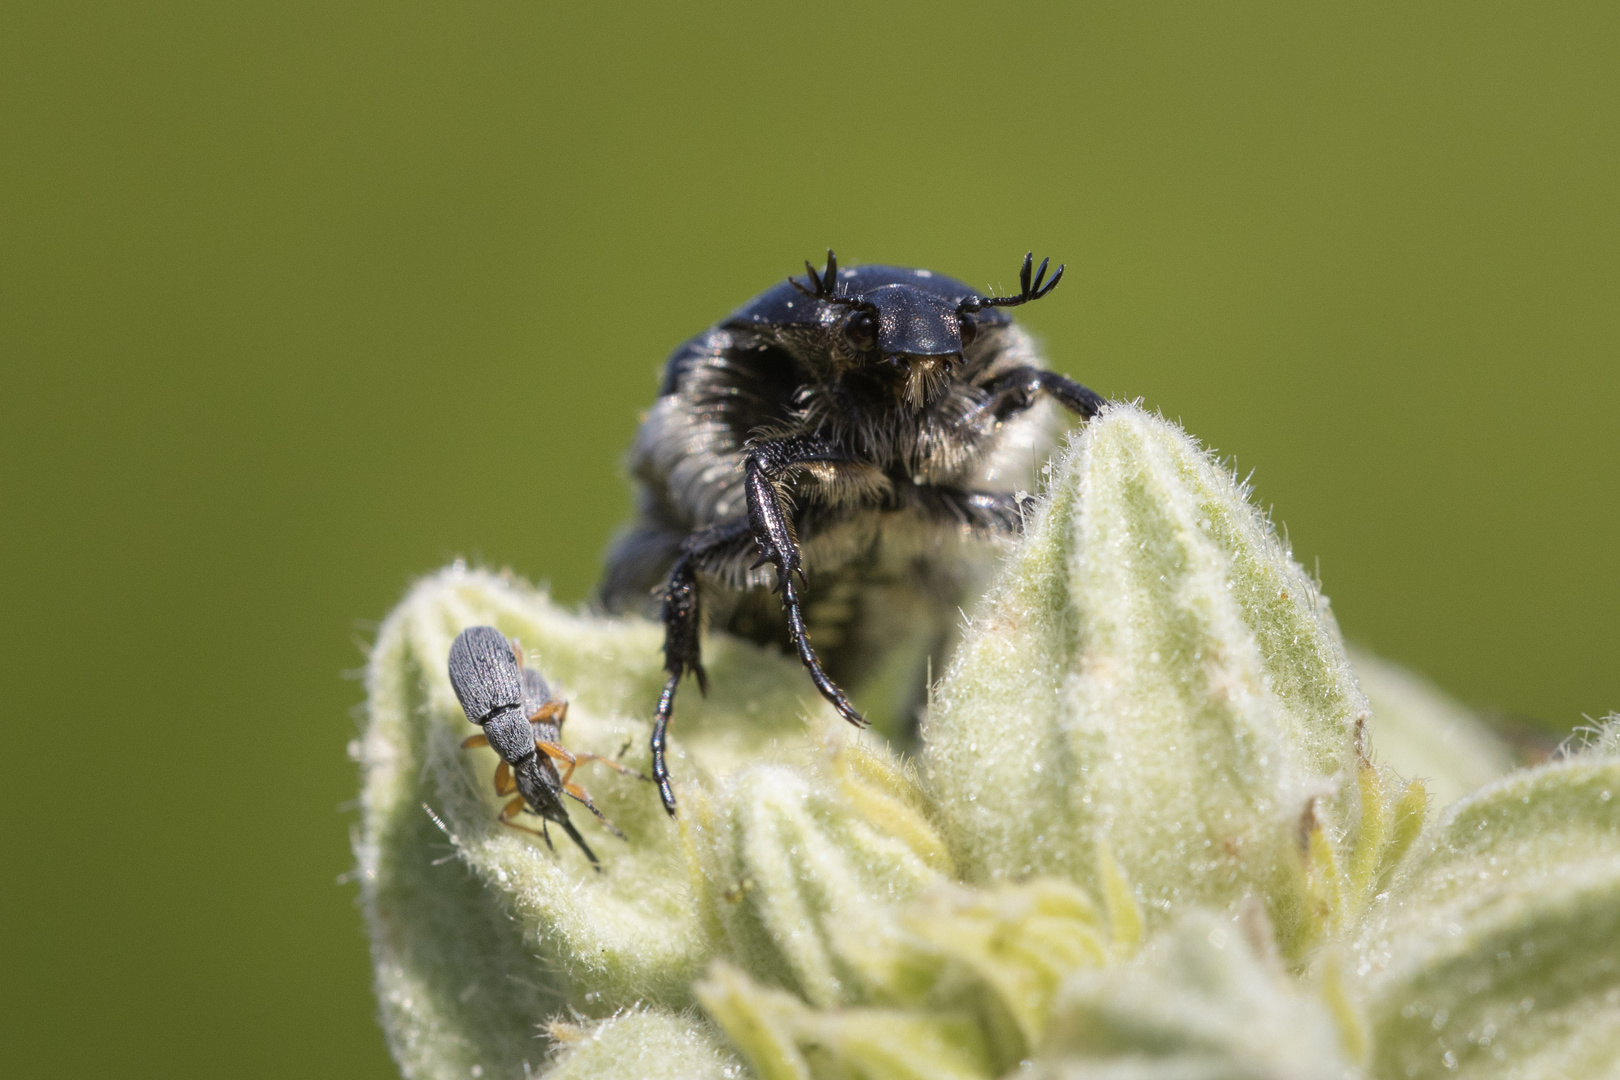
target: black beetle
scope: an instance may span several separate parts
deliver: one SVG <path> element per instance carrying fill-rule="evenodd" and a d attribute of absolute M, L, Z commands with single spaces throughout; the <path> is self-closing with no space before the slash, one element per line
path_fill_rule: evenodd
<path fill-rule="evenodd" d="M 1081 418 L 1096 416 L 1104 401 L 1089 389 L 1044 367 L 1030 340 L 1003 310 L 1046 297 L 1062 277 L 1025 255 L 1016 296 L 990 296 L 931 271 L 873 264 L 840 269 L 830 250 L 825 270 L 779 284 L 673 352 L 666 364 L 660 398 L 642 424 L 629 463 L 640 490 L 638 520 L 611 546 L 599 599 L 609 611 L 659 611 L 665 630 L 666 684 L 656 708 L 651 765 L 666 809 L 673 815 L 676 803 L 665 760 L 665 734 L 679 680 L 689 671 L 706 690 L 698 636 L 703 619 L 760 642 L 785 642 L 796 650 L 820 693 L 852 724 L 866 725 L 837 681 L 883 677 L 898 649 L 912 660 L 902 678 L 914 713 L 927 664 L 948 646 L 960 602 L 983 568 L 986 541 L 1021 530 L 1026 486 L 1051 445 L 1049 427 L 1030 407 L 1048 395 Z"/>

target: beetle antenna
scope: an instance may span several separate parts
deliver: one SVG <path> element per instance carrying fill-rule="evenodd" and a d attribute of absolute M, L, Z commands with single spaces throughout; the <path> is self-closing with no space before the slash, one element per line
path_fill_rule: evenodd
<path fill-rule="evenodd" d="M 826 290 L 825 283 L 809 260 L 805 260 L 804 264 L 808 278 L 814 290 L 815 294 L 823 294 Z"/>
<path fill-rule="evenodd" d="M 796 290 L 809 297 L 823 302 L 846 307 L 863 307 L 863 302 L 851 297 L 837 295 L 837 261 L 833 250 L 829 248 L 827 252 L 827 261 L 825 269 L 819 274 L 810 262 L 806 259 L 805 266 L 811 286 L 807 286 L 790 276 L 787 280 Z"/>
<path fill-rule="evenodd" d="M 1060 264 L 1049 281 L 1045 280 L 1050 258 L 1044 258 L 1038 269 L 1033 269 L 1033 252 L 1028 252 L 1024 258 L 1020 272 L 1020 291 L 1017 295 L 1004 297 L 984 297 L 970 296 L 962 302 L 961 307 L 964 311 L 972 311 L 987 307 L 1014 307 L 1043 298 L 1056 287 L 1064 272 L 1065 264 Z"/>

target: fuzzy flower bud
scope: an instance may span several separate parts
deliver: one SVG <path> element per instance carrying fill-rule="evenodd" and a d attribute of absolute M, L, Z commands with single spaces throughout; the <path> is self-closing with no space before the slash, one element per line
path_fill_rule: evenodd
<path fill-rule="evenodd" d="M 600 809 L 628 835 L 628 843 L 606 833 L 576 804 L 571 814 L 603 860 L 599 874 L 566 842 L 554 853 L 526 834 L 498 825 L 493 751 L 460 749 L 461 739 L 477 731 L 460 710 L 445 670 L 450 643 L 467 625 L 493 624 L 518 642 L 570 708 L 562 739 L 573 750 L 601 753 L 647 772 L 645 705 L 661 686 L 657 629 L 645 623 L 577 617 L 510 578 L 455 567 L 421 583 L 383 625 L 368 669 L 369 723 L 356 751 L 364 769 L 363 822 L 356 844 L 363 903 L 371 928 L 379 997 L 392 1048 L 407 1076 L 519 1075 L 546 1055 L 536 1026 L 565 1010 L 596 1018 L 651 1000 L 682 1008 L 710 953 L 709 932 L 699 917 L 679 832 L 641 782 L 586 765 L 578 775 Z M 759 758 L 778 736 L 803 740 L 795 666 L 740 643 L 720 639 L 708 653 L 716 691 L 682 704 L 685 741 L 676 742 L 674 760 L 682 770 L 700 771 L 686 749 L 701 746 L 704 766 L 716 769 Z"/>
<path fill-rule="evenodd" d="M 1052 1030 L 1042 1050 L 1039 1077 L 1127 1080 L 1163 1077 L 1275 1077 L 1293 1080 L 1342 1080 L 1351 1073 L 1345 1040 L 1329 1002 L 1308 985 L 1296 985 L 1276 960 L 1262 920 L 1250 918 L 1248 927 L 1196 911 L 1163 933 L 1135 962 L 1114 970 L 1078 971 L 1063 984 L 1053 1011 Z"/>
<path fill-rule="evenodd" d="M 587 761 L 575 775 L 624 839 L 568 804 L 602 862 L 500 824 L 493 751 L 460 745 L 472 733 L 445 672 L 450 643 L 464 627 L 489 624 L 515 639 L 569 709 L 561 743 L 647 772 L 648 714 L 663 682 L 658 626 L 571 614 L 510 577 L 452 568 L 419 584 L 383 625 L 368 668 L 368 725 L 355 750 L 365 773 L 356 854 L 388 1041 L 406 1077 L 701 1080 L 991 1080 L 1011 1074 L 1053 1078 L 1599 1078 L 1620 1058 L 1620 721 L 1596 729 L 1580 750 L 1536 769 L 1508 773 L 1504 748 L 1438 691 L 1381 662 L 1361 658 L 1365 698 L 1326 603 L 1228 473 L 1175 426 L 1130 406 L 1113 406 L 1072 441 L 933 694 L 918 767 L 842 723 L 808 691 L 797 661 L 714 634 L 704 642 L 710 695 L 685 694 L 669 753 L 682 783 L 680 818 L 670 821 L 649 784 Z"/>
<path fill-rule="evenodd" d="M 1620 724 L 1610 723 L 1585 751 L 1497 781 L 1454 805 L 1426 835 L 1356 938 L 1357 971 L 1375 1039 L 1374 1075 L 1402 1076 L 1557 1077 L 1605 1076 L 1620 1060 L 1620 753 Z"/>
<path fill-rule="evenodd" d="M 1480 719 L 1441 692 L 1433 683 L 1384 659 L 1359 650 L 1351 650 L 1355 669 L 1376 719 L 1370 731 L 1372 755 L 1407 777 L 1422 778 L 1435 805 L 1443 807 L 1515 768 L 1513 750 Z"/>
<path fill-rule="evenodd" d="M 1052 475 L 1049 493 L 1021 545 L 979 609 L 934 699 L 927 731 L 927 767 L 953 854 L 968 880 L 993 881 L 1047 872 L 1096 889 L 1099 883 L 1090 852 L 1107 842 L 1136 888 L 1150 922 L 1161 923 L 1190 906 L 1227 907 L 1253 892 L 1275 891 L 1294 872 L 1299 816 L 1310 801 L 1336 794 L 1353 772 L 1355 730 L 1368 712 L 1327 605 L 1231 476 L 1176 427 L 1130 406 L 1114 406 L 1090 424 Z M 1285 923 L 1296 917 L 1286 906 L 1272 913 Z"/>
<path fill-rule="evenodd" d="M 943 847 L 924 819 L 901 804 L 886 807 L 887 814 L 868 816 L 834 784 L 817 784 L 818 776 L 783 766 L 763 766 L 745 770 L 717 791 L 693 797 L 691 833 L 699 867 L 699 894 L 718 949 L 774 984 L 791 990 L 815 1005 L 828 1006 L 868 1000 L 883 993 L 885 978 L 873 969 L 867 950 L 885 935 L 891 916 L 889 908 L 947 880 Z M 848 786 L 867 787 L 872 772 L 887 770 L 880 754 L 856 746 L 839 751 Z M 846 765 L 851 757 L 862 758 L 864 767 Z M 889 782 L 905 785 L 904 777 L 894 772 Z"/>

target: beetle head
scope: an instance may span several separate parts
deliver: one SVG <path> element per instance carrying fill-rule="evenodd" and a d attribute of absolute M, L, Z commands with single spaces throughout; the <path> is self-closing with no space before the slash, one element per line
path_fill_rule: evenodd
<path fill-rule="evenodd" d="M 863 276 L 846 270 L 841 280 L 835 255 L 829 250 L 826 268 L 820 273 L 806 261 L 808 284 L 789 278 L 792 288 L 814 300 L 828 312 L 833 351 L 857 366 L 890 371 L 904 400 L 914 409 L 923 407 L 944 392 L 953 373 L 977 337 L 981 322 L 994 325 L 1005 323 L 1006 316 L 988 314 L 991 309 L 1016 306 L 1044 296 L 1055 287 L 1065 268 L 1060 265 L 1049 281 L 1044 281 L 1048 263 L 1045 259 L 1032 279 L 1032 254 L 1027 254 L 1021 272 L 1021 293 L 1008 297 L 985 297 L 973 292 L 941 291 L 938 281 L 899 282 L 889 281 L 858 291 L 850 287 Z"/>
<path fill-rule="evenodd" d="M 904 401 L 915 410 L 937 399 L 946 389 L 953 371 L 962 361 L 964 350 L 972 341 L 977 329 L 973 314 L 963 312 L 949 302 L 903 283 L 882 286 L 861 295 L 867 307 L 854 310 L 844 320 L 843 335 L 850 338 L 848 325 L 855 322 L 864 338 L 872 338 L 870 327 L 876 326 L 873 348 L 881 363 L 892 370 Z"/>

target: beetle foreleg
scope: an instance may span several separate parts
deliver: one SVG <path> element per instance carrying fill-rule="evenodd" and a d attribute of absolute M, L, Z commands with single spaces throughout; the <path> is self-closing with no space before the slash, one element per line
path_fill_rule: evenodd
<path fill-rule="evenodd" d="M 758 548 L 759 557 L 754 565 L 775 564 L 778 574 L 778 592 L 791 574 L 798 573 L 801 581 L 807 584 L 792 520 L 785 507 L 780 485 L 794 467 L 815 463 L 843 463 L 849 460 L 848 455 L 814 437 L 797 436 L 750 443 L 745 459 L 745 490 L 748 512 L 748 525 Z"/>
<path fill-rule="evenodd" d="M 669 674 L 657 705 L 651 739 L 651 756 L 654 782 L 658 785 L 661 800 L 669 816 L 675 815 L 675 799 L 665 758 L 667 730 L 672 711 L 675 693 L 681 676 L 679 672 Z"/>
<path fill-rule="evenodd" d="M 1022 532 L 1024 516 L 1035 502 L 1034 496 L 1017 494 L 966 490 L 948 487 L 919 485 L 914 490 L 929 514 L 983 532 L 995 534 L 1018 534 Z"/>
<path fill-rule="evenodd" d="M 1084 420 L 1097 415 L 1105 403 L 1104 399 L 1085 386 L 1058 373 L 1034 367 L 1019 367 L 1001 373 L 984 386 L 989 396 L 985 408 L 990 411 L 998 422 L 1033 405 L 1043 394 L 1051 397 Z"/>
<path fill-rule="evenodd" d="M 749 526 L 747 521 L 737 521 L 695 533 L 683 545 L 682 553 L 673 566 L 666 585 L 662 608 L 662 619 L 665 629 L 664 655 L 667 678 L 656 709 L 651 740 L 652 771 L 665 809 L 672 817 L 675 812 L 675 799 L 665 759 L 667 731 L 679 682 L 688 671 L 696 676 L 701 692 L 706 692 L 706 675 L 701 662 L 701 608 L 697 574 L 701 560 L 747 534 Z"/>
<path fill-rule="evenodd" d="M 749 524 L 760 554 L 756 566 L 768 562 L 777 566 L 777 585 L 787 617 L 792 641 L 819 692 L 847 721 L 861 728 L 867 724 L 842 690 L 827 676 L 807 637 L 799 596 L 793 580 L 794 572 L 805 583 L 799 548 L 779 487 L 782 477 L 795 466 L 813 462 L 840 462 L 848 460 L 847 456 L 815 439 L 800 437 L 755 443 L 746 456 L 745 479 Z"/>
<path fill-rule="evenodd" d="M 869 724 L 854 707 L 840 687 L 827 676 L 808 639 L 798 594 L 792 578 L 784 575 L 782 579 L 782 595 L 791 638 L 801 660 L 821 695 L 831 703 L 841 716 L 856 727 L 866 728 Z"/>
<path fill-rule="evenodd" d="M 701 690 L 706 690 L 706 674 L 702 666 L 700 644 L 700 604 L 695 566 L 691 554 L 683 554 L 671 572 L 663 603 L 665 669 L 668 676 L 657 706 L 651 739 L 652 770 L 666 813 L 675 814 L 675 799 L 665 759 L 667 730 L 678 685 L 683 675 L 689 670 L 696 676 Z"/>

